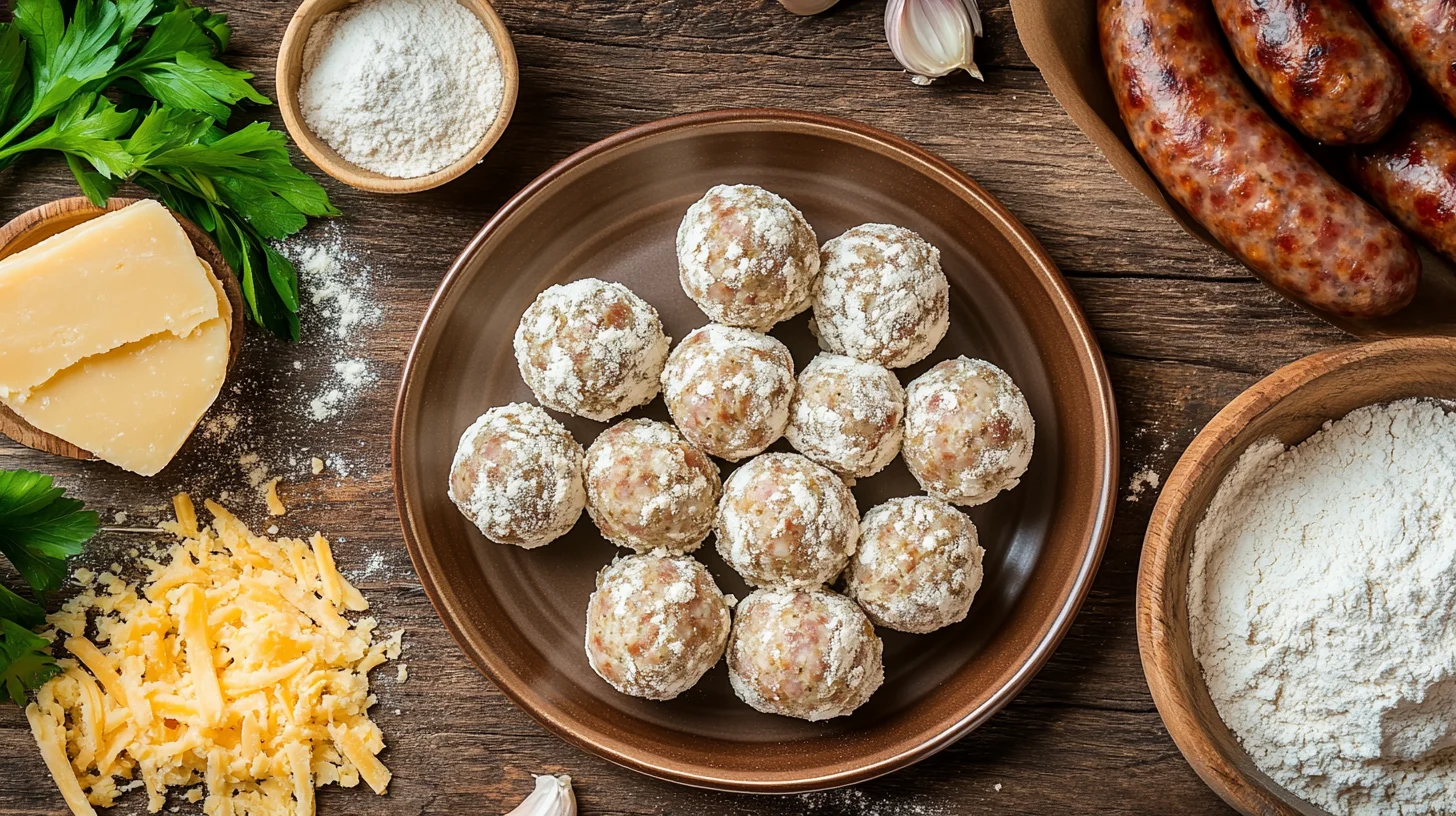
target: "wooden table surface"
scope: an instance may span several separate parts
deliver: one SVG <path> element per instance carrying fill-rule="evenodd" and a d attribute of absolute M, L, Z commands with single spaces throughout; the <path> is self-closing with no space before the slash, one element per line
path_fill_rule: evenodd
<path fill-rule="evenodd" d="M 338 538 L 335 557 L 373 603 L 385 629 L 406 628 L 407 683 L 378 671 L 376 716 L 390 745 L 383 757 L 395 774 L 388 796 L 329 788 L 318 797 L 322 814 L 489 814 L 506 812 L 529 791 L 531 773 L 570 773 L 587 814 L 928 816 L 1015 813 L 1228 813 L 1185 763 L 1163 727 L 1141 675 L 1134 623 L 1134 587 L 1141 540 L 1156 491 L 1131 494 L 1131 477 L 1148 470 L 1164 477 L 1202 424 L 1242 389 L 1285 362 L 1349 339 L 1271 294 L 1236 263 L 1192 239 L 1117 176 L 1057 104 L 1019 44 L 1007 0 L 983 0 L 987 35 L 977 47 L 986 82 L 960 77 L 924 89 L 909 83 L 884 44 L 881 0 L 847 0 L 819 18 L 796 18 L 772 0 L 500 0 L 498 10 L 513 33 L 521 65 L 520 102 L 506 135 L 480 167 L 445 188 L 410 197 L 377 197 L 325 180 L 344 217 L 307 240 L 340 242 L 358 258 L 347 266 L 381 309 L 381 319 L 343 340 L 306 304 L 303 343 L 288 346 L 254 331 L 221 411 L 240 419 L 236 430 L 193 439 L 178 462 L 150 481 L 106 466 L 55 459 L 0 440 L 0 468 L 24 467 L 56 474 L 60 483 L 107 515 L 124 510 L 133 522 L 154 520 L 174 490 L 221 495 L 246 518 L 261 519 L 262 503 L 247 477 L 261 463 L 280 476 L 291 513 L 279 523 L 287 534 L 319 530 Z M 1067 276 L 1100 340 L 1117 391 L 1123 443 L 1118 517 L 1096 584 L 1063 645 L 1027 689 L 984 727 L 926 762 L 856 788 L 811 795 L 767 798 L 698 791 L 644 778 L 567 746 L 515 708 L 464 659 L 439 622 L 409 567 L 390 486 L 388 436 L 399 371 L 419 318 L 449 263 L 497 207 L 553 162 L 620 129 L 673 114 L 736 106 L 782 106 L 852 118 L 905 137 L 950 160 L 1002 201 L 1036 234 Z M 57 814 L 65 811 L 15 706 L 0 705 L 0 814 Z M 257 72 L 259 87 L 272 96 L 274 55 L 296 2 L 211 0 L 235 22 L 232 64 Z M 61 161 L 31 158 L 0 174 L 0 221 L 76 190 Z M 334 362 L 365 359 L 377 380 L 343 396 L 337 417 L 310 420 L 309 401 L 330 388 Z M 86 561 L 103 565 L 136 542 L 110 533 L 94 541 Z M 343 464 L 313 477 L 307 459 L 324 453 Z M 144 812 L 139 793 L 115 812 Z"/>

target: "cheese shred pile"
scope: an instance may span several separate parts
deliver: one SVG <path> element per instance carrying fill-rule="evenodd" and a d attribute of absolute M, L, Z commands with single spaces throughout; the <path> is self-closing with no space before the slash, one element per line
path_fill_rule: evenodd
<path fill-rule="evenodd" d="M 373 643 L 377 621 L 365 616 L 352 623 L 343 613 L 367 610 L 365 598 L 335 568 L 328 541 L 316 533 L 311 541 L 257 537 L 223 507 L 208 501 L 214 524 L 200 528 L 192 502 L 184 493 L 173 500 L 178 520 L 162 525 L 180 539 L 160 561 L 143 560 L 150 573 L 140 588 L 110 573 L 77 573 L 86 589 L 49 618 L 52 636 L 74 657 L 59 661 L 64 670 L 41 688 L 25 714 L 48 769 L 75 815 L 94 814 L 93 806 L 111 806 L 122 792 L 145 786 L 151 813 L 164 807 L 168 787 L 188 787 L 186 801 L 200 801 L 207 816 L 297 816 L 314 813 L 314 789 L 333 782 L 351 788 L 362 780 L 382 795 L 392 775 L 376 756 L 384 747 L 382 733 L 366 712 L 375 702 L 366 673 L 399 655 L 402 631 Z"/>

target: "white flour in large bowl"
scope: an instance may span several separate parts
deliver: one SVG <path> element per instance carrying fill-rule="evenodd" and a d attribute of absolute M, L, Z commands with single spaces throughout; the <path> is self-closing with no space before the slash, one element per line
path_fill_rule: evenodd
<path fill-rule="evenodd" d="M 1195 535 L 1188 599 L 1193 649 L 1218 712 L 1259 767 L 1288 790 L 1335 814 L 1456 814 L 1456 454 L 1456 419 L 1437 403 L 1409 400 L 1357 410 L 1289 450 L 1272 438 L 1251 446 L 1224 480 Z"/>

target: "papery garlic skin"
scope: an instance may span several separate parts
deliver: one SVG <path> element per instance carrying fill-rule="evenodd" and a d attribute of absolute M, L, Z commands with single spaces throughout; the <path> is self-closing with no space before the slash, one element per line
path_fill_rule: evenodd
<path fill-rule="evenodd" d="M 533 792 L 516 808 L 505 816 L 577 816 L 577 805 L 569 776 L 535 775 L 536 786 Z"/>
<path fill-rule="evenodd" d="M 976 0 L 889 0 L 886 7 L 885 22 L 887 40 L 894 56 L 910 74 L 913 83 L 927 86 L 932 80 L 963 69 L 977 79 L 984 79 L 973 58 L 974 38 L 982 34 L 982 26 Z"/>

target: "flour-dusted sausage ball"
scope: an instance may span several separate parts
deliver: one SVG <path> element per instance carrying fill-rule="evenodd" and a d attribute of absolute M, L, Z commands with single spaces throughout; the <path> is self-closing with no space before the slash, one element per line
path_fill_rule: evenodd
<path fill-rule="evenodd" d="M 721 659 L 730 631 L 730 599 L 723 595 L 704 566 L 690 557 L 654 554 L 629 556 L 615 560 L 598 574 L 596 590 L 588 601 L 585 650 L 593 670 L 617 690 L 630 695 L 655 700 L 671 700 L 690 688 Z"/>
<path fill-rule="evenodd" d="M 944 337 L 949 324 L 949 286 L 940 264 L 940 251 L 908 228 L 882 224 L 866 224 L 852 228 L 826 243 L 821 251 L 821 274 L 815 286 L 813 305 L 815 326 L 822 349 L 891 368 L 908 367 L 929 355 Z"/>
<path fill-rule="evenodd" d="M 984 550 L 979 546 L 977 529 L 970 518 L 946 502 L 928 496 L 895 498 L 868 511 L 862 519 L 859 547 L 846 572 L 846 594 L 858 602 L 875 624 L 912 634 L 930 632 L 964 619 L 982 582 Z"/>
<path fill-rule="evenodd" d="M 725 485 L 717 522 L 717 549 L 726 562 L 749 583 L 756 586 L 814 587 L 831 582 L 841 573 L 854 552 L 858 536 L 858 513 L 853 494 L 840 476 L 798 454 L 776 453 L 759 456 L 734 472 Z"/>
<path fill-rule="evenodd" d="M 491 409 L 475 421 L 462 435 L 451 467 L 448 494 L 463 514 L 490 540 L 531 549 L 548 543 L 570 530 L 580 516 L 587 497 L 583 484 L 583 451 L 579 444 L 561 424 L 538 406 L 516 403 Z"/>
<path fill-rule="evenodd" d="M 708 453 L 734 462 L 760 452 L 781 437 L 787 425 L 794 387 L 793 360 L 787 348 L 775 338 L 746 329 L 710 324 L 691 332 L 673 351 L 663 371 L 663 392 L 670 415 L 689 441 Z"/>
<path fill-rule="evenodd" d="M 585 467 L 588 512 L 604 536 L 616 544 L 642 552 L 663 548 L 677 554 L 697 549 L 714 524 L 721 487 L 718 467 L 707 455 L 692 445 L 671 424 L 643 419 L 629 419 L 621 422 L 601 433 L 586 452 Z"/>
<path fill-rule="evenodd" d="M 908 385 L 903 455 L 910 471 L 929 494 L 955 504 L 973 506 L 985 503 L 1001 492 L 1016 487 L 1032 456 L 1035 426 L 1024 394 L 1006 373 L 988 362 L 961 357 L 937 365 Z"/>
<path fill-rule="evenodd" d="M 807 309 L 820 263 L 817 236 L 799 211 L 785 199 L 753 185 L 717 185 L 689 208 L 680 225 L 676 243 L 681 283 L 685 292 L 713 322 L 765 331 L 775 324 Z"/>
<path fill-rule="evenodd" d="M 848 715 L 865 703 L 883 682 L 882 643 L 869 620 L 857 605 L 841 595 L 822 589 L 803 591 L 772 589 L 755 591 L 738 605 L 727 657 L 731 684 L 739 698 L 758 711 L 814 721 Z"/>
<path fill-rule="evenodd" d="M 671 346 L 655 309 L 621 284 L 589 278 L 547 288 L 523 314 L 514 338 L 514 351 L 523 379 L 545 407 L 603 422 L 653 399 L 658 393 L 661 372 Z"/>
<path fill-rule="evenodd" d="M 900 451 L 903 432 L 902 423 L 905 407 L 905 392 L 893 373 L 881 366 L 834 354 L 821 353 L 799 375 L 786 435 L 790 444 L 807 457 L 837 472 L 853 478 L 867 477 L 883 469 Z"/>

